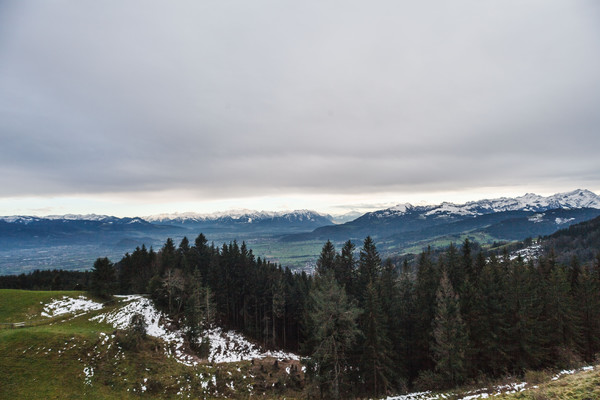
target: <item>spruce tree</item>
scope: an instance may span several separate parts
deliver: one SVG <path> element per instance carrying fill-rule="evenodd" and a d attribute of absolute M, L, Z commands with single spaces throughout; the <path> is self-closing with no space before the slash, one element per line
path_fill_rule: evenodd
<path fill-rule="evenodd" d="M 368 284 L 376 281 L 381 271 L 381 259 L 375 245 L 373 239 L 369 236 L 367 236 L 364 241 L 363 246 L 360 252 L 360 257 L 358 265 L 358 282 L 359 286 L 357 289 L 359 293 L 364 293 Z"/>
<path fill-rule="evenodd" d="M 460 383 L 464 380 L 466 371 L 466 355 L 468 338 L 467 337 L 466 328 L 462 320 L 460 309 L 459 296 L 454 292 L 450 280 L 444 270 L 436 297 L 436 310 L 433 328 L 433 340 L 432 345 L 433 357 L 436 363 L 435 370 L 440 374 L 446 382 L 452 385 L 456 385 Z"/>
<path fill-rule="evenodd" d="M 322 276 L 317 276 L 315 284 L 309 294 L 310 302 L 307 317 L 311 330 L 310 342 L 314 344 L 311 353 L 311 366 L 312 378 L 319 388 L 322 397 L 335 399 L 348 398 L 350 383 L 348 370 L 349 366 L 347 356 L 360 332 L 357 325 L 357 320 L 360 310 L 348 298 L 344 290 L 334 278 L 332 272 Z"/>
<path fill-rule="evenodd" d="M 417 375 L 416 371 L 417 369 L 416 351 L 417 343 L 417 332 L 416 328 L 417 314 L 414 283 L 410 275 L 409 266 L 407 260 L 404 260 L 403 267 L 399 282 L 398 305 L 395 316 L 397 320 L 397 331 L 395 340 L 393 344 L 395 353 L 398 361 L 398 375 L 408 380 L 413 380 Z"/>
<path fill-rule="evenodd" d="M 332 242 L 328 240 L 323 247 L 319 257 L 316 264 L 316 272 L 322 275 L 326 274 L 330 271 L 334 271 L 335 262 L 336 256 L 335 248 Z"/>
<path fill-rule="evenodd" d="M 495 376 L 500 375 L 505 369 L 508 364 L 508 360 L 503 340 L 508 330 L 505 318 L 506 301 L 505 296 L 509 289 L 505 284 L 503 273 L 497 258 L 492 254 L 488 263 L 483 266 L 480 275 L 478 290 L 480 294 L 479 301 L 474 304 L 474 309 L 480 318 L 472 332 L 475 341 L 472 345 L 474 367 L 475 371 L 484 371 Z"/>
<path fill-rule="evenodd" d="M 576 308 L 581 327 L 578 343 L 578 347 L 585 361 L 589 362 L 593 361 L 594 355 L 600 351 L 600 288 L 597 281 L 591 275 L 590 271 L 585 269 L 579 274 L 576 294 Z"/>
<path fill-rule="evenodd" d="M 415 351 L 416 371 L 431 369 L 434 367 L 431 357 L 430 346 L 431 329 L 435 313 L 436 294 L 440 279 L 438 269 L 435 267 L 431 258 L 431 251 L 428 247 L 428 250 L 421 253 L 417 263 L 417 277 L 415 285 L 415 306 L 418 311 L 416 318 L 417 341 Z"/>
<path fill-rule="evenodd" d="M 391 342 L 388 335 L 388 328 L 386 324 L 386 316 L 383 311 L 381 299 L 377 285 L 370 281 L 364 294 L 364 299 L 363 312 L 360 318 L 360 324 L 363 334 L 363 340 L 360 341 L 360 349 L 362 350 L 360 366 L 360 373 L 364 386 L 364 392 L 370 396 L 378 396 L 386 393 L 391 387 L 395 377 L 394 364 L 392 358 L 392 351 Z"/>
<path fill-rule="evenodd" d="M 340 255 L 336 256 L 335 269 L 335 276 L 339 283 L 345 288 L 347 293 L 352 297 L 356 297 L 355 290 L 355 283 L 356 273 L 355 269 L 356 265 L 354 254 L 355 245 L 349 240 L 343 244 Z"/>
<path fill-rule="evenodd" d="M 524 263 L 520 256 L 512 262 L 505 257 L 502 263 L 502 267 L 506 268 L 505 276 L 506 302 L 504 319 L 507 327 L 505 334 L 503 347 L 505 350 L 509 360 L 507 367 L 514 372 L 520 373 L 527 369 L 541 368 L 547 343 L 541 319 L 544 296 L 544 279 L 540 279 L 539 274 Z"/>
<path fill-rule="evenodd" d="M 94 263 L 92 271 L 91 282 L 92 293 L 103 298 L 107 298 L 114 294 L 117 287 L 116 271 L 113 265 L 108 258 L 98 258 Z"/>

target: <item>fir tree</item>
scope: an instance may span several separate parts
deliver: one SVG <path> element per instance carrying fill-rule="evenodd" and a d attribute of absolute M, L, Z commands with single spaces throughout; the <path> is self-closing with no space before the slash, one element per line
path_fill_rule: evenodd
<path fill-rule="evenodd" d="M 101 297 L 107 298 L 114 294 L 117 287 L 117 282 L 116 271 L 113 265 L 108 258 L 98 258 L 95 262 L 93 266 L 91 278 L 91 283 L 92 293 Z"/>
<path fill-rule="evenodd" d="M 459 296 L 454 292 L 450 280 L 444 270 L 436 297 L 436 311 L 433 329 L 433 339 L 432 348 L 436 371 L 442 375 L 446 382 L 455 385 L 460 383 L 465 379 L 466 365 L 467 335 L 465 326 L 461 317 L 459 304 Z"/>
<path fill-rule="evenodd" d="M 588 270 L 584 269 L 578 277 L 578 281 L 576 295 L 576 302 L 578 317 L 581 327 L 578 343 L 579 348 L 585 361 L 589 362 L 593 361 L 594 356 L 600 349 L 600 288 L 597 281 L 593 278 Z"/>
<path fill-rule="evenodd" d="M 431 251 L 428 247 L 428 250 L 421 253 L 417 263 L 417 277 L 415 285 L 415 307 L 419 311 L 416 317 L 416 330 L 418 333 L 415 351 L 416 371 L 431 369 L 434 367 L 431 357 L 430 346 L 431 329 L 433 320 L 435 315 L 436 294 L 440 279 L 438 270 L 435 267 L 431 258 Z"/>
<path fill-rule="evenodd" d="M 310 341 L 315 344 L 311 354 L 315 374 L 313 378 L 317 383 L 322 397 L 335 399 L 346 398 L 349 389 L 347 353 L 351 350 L 360 332 L 357 326 L 357 319 L 360 311 L 353 303 L 349 301 L 345 292 L 333 277 L 332 272 L 323 276 L 319 276 L 314 287 L 310 291 L 310 310 L 307 317 L 312 328 Z"/>
<path fill-rule="evenodd" d="M 397 322 L 397 331 L 395 340 L 393 344 L 398 362 L 399 370 L 398 375 L 406 378 L 410 380 L 416 378 L 417 361 L 416 359 L 417 331 L 416 327 L 417 315 L 414 283 L 410 275 L 409 266 L 407 260 L 404 260 L 403 267 L 399 283 L 398 304 L 395 315 Z"/>
<path fill-rule="evenodd" d="M 334 246 L 329 239 L 323 247 L 319 257 L 316 264 L 316 270 L 318 274 L 324 275 L 331 271 L 333 272 L 335 264 L 336 254 Z"/>
<path fill-rule="evenodd" d="M 360 252 L 360 257 L 358 267 L 358 274 L 359 286 L 358 291 L 363 293 L 369 283 L 377 282 L 376 281 L 381 271 L 381 259 L 375 245 L 373 239 L 369 236 L 367 236 L 364 241 L 363 246 Z"/>
<path fill-rule="evenodd" d="M 354 254 L 355 245 L 349 240 L 343 244 L 340 255 L 336 256 L 335 269 L 335 279 L 345 288 L 347 293 L 352 297 L 356 297 L 355 290 L 355 280 L 356 274 L 355 267 L 356 262 Z"/>
<path fill-rule="evenodd" d="M 364 339 L 360 343 L 361 353 L 360 373 L 363 381 L 364 381 L 365 393 L 371 396 L 378 396 L 386 393 L 394 381 L 394 364 L 391 357 L 392 351 L 391 342 L 388 336 L 388 329 L 386 325 L 386 317 L 383 311 L 380 295 L 377 286 L 372 282 L 368 283 L 364 296 L 364 308 L 360 320 L 360 326 L 362 330 Z"/>

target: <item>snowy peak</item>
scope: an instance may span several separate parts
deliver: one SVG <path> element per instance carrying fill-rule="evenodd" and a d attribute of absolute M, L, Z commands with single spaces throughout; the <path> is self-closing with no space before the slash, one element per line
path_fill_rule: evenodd
<path fill-rule="evenodd" d="M 91 214 L 84 215 L 74 214 L 67 214 L 65 215 L 50 215 L 41 217 L 35 216 L 6 216 L 0 217 L 0 221 L 13 224 L 29 225 L 33 223 L 87 223 L 112 224 L 121 224 L 125 225 L 138 224 L 147 224 L 149 223 L 140 217 L 128 218 L 130 217 L 122 218 L 112 216 Z"/>
<path fill-rule="evenodd" d="M 409 203 L 401 203 L 403 204 L 398 204 L 390 209 L 390 211 L 393 211 L 397 213 L 404 213 L 408 211 L 413 209 L 413 206 Z"/>
<path fill-rule="evenodd" d="M 409 204 L 400 204 L 394 207 L 376 212 L 378 217 L 398 216 L 412 212 L 418 212 L 425 216 L 443 217 L 456 216 L 474 216 L 509 211 L 526 211 L 541 212 L 552 209 L 568 209 L 591 208 L 600 209 L 600 196 L 588 190 L 578 189 L 570 192 L 560 193 L 546 197 L 531 193 L 513 198 L 504 197 L 495 199 L 487 199 L 459 204 L 444 202 L 438 205 L 415 207 Z"/>
<path fill-rule="evenodd" d="M 588 190 L 579 189 L 569 192 L 556 194 L 547 198 L 552 208 L 600 208 L 600 196 Z"/>
<path fill-rule="evenodd" d="M 50 215 L 43 217 L 43 219 L 58 220 L 69 220 L 73 221 L 77 220 L 94 221 L 102 221 L 114 218 L 117 218 L 106 215 L 88 214 L 83 215 L 79 214 L 67 214 L 63 215 Z"/>
<path fill-rule="evenodd" d="M 192 212 L 154 215 L 143 218 L 149 222 L 158 223 L 177 223 L 181 224 L 190 223 L 200 223 L 223 222 L 250 224 L 265 221 L 271 221 L 276 220 L 280 221 L 297 222 L 332 223 L 332 216 L 321 214 L 311 210 L 300 210 L 277 212 L 240 209 L 242 210 L 231 210 L 224 212 L 219 212 L 208 214 L 201 214 Z"/>

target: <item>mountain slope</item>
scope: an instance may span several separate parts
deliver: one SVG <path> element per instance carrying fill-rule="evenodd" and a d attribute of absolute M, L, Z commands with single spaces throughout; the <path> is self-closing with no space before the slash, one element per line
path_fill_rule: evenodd
<path fill-rule="evenodd" d="M 600 265 L 600 216 L 587 221 L 572 225 L 565 229 L 560 230 L 542 239 L 542 244 L 545 254 L 549 254 L 552 249 L 557 256 L 557 261 L 566 264 L 571 262 L 573 257 L 576 257 L 580 263 L 587 263 L 594 262 Z"/>
<path fill-rule="evenodd" d="M 26 321 L 25 328 L 13 329 L 0 324 L 0 399 L 47 399 L 51 398 L 124 399 L 152 398 L 159 399 L 202 398 L 210 399 L 259 397 L 269 399 L 285 397 L 299 399 L 303 376 L 298 360 L 271 357 L 265 353 L 247 351 L 257 347 L 244 340 L 240 335 L 220 335 L 214 337 L 215 356 L 212 363 L 193 356 L 184 357 L 188 349 L 177 342 L 177 332 L 169 329 L 166 318 L 141 296 L 120 296 L 111 303 L 104 304 L 82 292 L 37 292 L 14 290 L 0 290 L 0 322 Z M 134 348 L 127 340 L 128 331 L 110 317 L 121 315 L 127 324 L 131 312 L 139 312 L 154 319 L 148 320 L 148 336 Z M 222 362 L 233 358 L 230 354 L 239 354 L 235 362 Z M 14 301 L 15 306 L 7 309 L 1 305 Z"/>
<path fill-rule="evenodd" d="M 530 194 L 514 198 L 487 199 L 463 204 L 443 203 L 438 205 L 416 206 L 409 204 L 400 204 L 394 207 L 369 213 L 344 224 L 317 228 L 310 233 L 285 236 L 282 241 L 327 240 L 343 241 L 348 239 L 361 240 L 368 234 L 382 241 L 394 242 L 400 247 L 408 242 L 423 241 L 446 235 L 476 231 L 498 239 L 519 240 L 529 236 L 548 235 L 566 226 L 593 218 L 600 215 L 600 196 L 586 190 L 577 190 L 546 197 Z"/>
<path fill-rule="evenodd" d="M 86 243 L 92 241 L 98 242 L 107 237 L 118 235 L 146 234 L 165 231 L 165 227 L 150 223 L 140 218 L 127 218 L 105 217 L 90 219 L 61 218 L 57 217 L 47 218 L 18 216 L 20 217 L 6 217 L 0 218 L 0 244 L 34 239 L 38 245 L 48 243 Z"/>

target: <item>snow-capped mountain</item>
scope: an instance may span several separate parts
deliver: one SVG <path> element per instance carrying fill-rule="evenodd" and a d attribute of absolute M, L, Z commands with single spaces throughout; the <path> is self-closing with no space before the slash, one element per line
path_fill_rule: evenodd
<path fill-rule="evenodd" d="M 600 196 L 588 190 L 579 189 L 570 192 L 560 193 L 546 197 L 530 193 L 514 198 L 487 199 L 459 204 L 447 202 L 436 205 L 415 206 L 407 203 L 397 205 L 393 207 L 368 213 L 352 221 L 340 225 L 317 228 L 310 234 L 291 236 L 285 240 L 331 239 L 338 240 L 356 239 L 361 240 L 368 235 L 393 243 L 421 240 L 476 231 L 503 240 L 512 240 L 523 239 L 529 236 L 547 235 L 567 226 L 593 218 L 600 214 Z"/>
<path fill-rule="evenodd" d="M 59 216 L 55 215 L 46 217 L 20 216 L 0 217 L 0 247 L 10 244 L 9 249 L 16 243 L 33 240 L 39 244 L 46 243 L 68 244 L 88 242 L 95 243 L 105 240 L 113 241 L 113 236 L 119 238 L 114 240 L 116 242 L 124 236 L 134 236 L 151 232 L 160 232 L 165 230 L 162 226 L 152 224 L 140 218 L 121 218 L 109 216 L 87 215 L 82 216 L 74 215 Z"/>
<path fill-rule="evenodd" d="M 51 215 L 40 217 L 42 216 L 0 216 L 0 220 L 9 223 L 13 223 L 28 224 L 33 222 L 50 221 L 82 221 L 105 222 L 109 222 L 116 223 L 114 222 L 133 223 L 141 223 L 146 222 L 142 219 L 137 217 L 133 218 L 120 218 L 106 215 L 88 214 L 84 215 L 78 214 L 66 214 L 64 215 Z"/>
<path fill-rule="evenodd" d="M 186 213 L 164 214 L 156 215 L 145 217 L 145 220 L 155 224 L 183 226 L 214 227 L 214 228 L 235 227 L 247 229 L 264 228 L 302 228 L 306 230 L 311 230 L 321 226 L 333 224 L 331 216 L 322 214 L 309 210 L 301 210 L 278 212 L 246 210 L 234 210 L 209 214 Z"/>
<path fill-rule="evenodd" d="M 444 202 L 438 205 L 422 206 L 413 206 L 407 203 L 390 208 L 372 213 L 379 218 L 402 215 L 412 212 L 419 212 L 426 216 L 474 216 L 507 211 L 526 211 L 541 212 L 553 209 L 568 209 L 591 208 L 600 209 L 600 196 L 588 190 L 578 189 L 570 192 L 560 193 L 545 197 L 531 193 L 513 198 L 507 198 L 487 199 L 459 204 Z"/>

